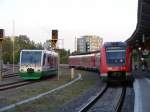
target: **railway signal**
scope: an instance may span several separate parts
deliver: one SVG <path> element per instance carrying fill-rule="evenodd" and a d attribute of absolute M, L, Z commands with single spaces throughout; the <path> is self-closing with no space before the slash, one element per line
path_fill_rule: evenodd
<path fill-rule="evenodd" d="M 0 41 L 4 40 L 3 39 L 4 33 L 4 29 L 0 29 Z"/>
<path fill-rule="evenodd" d="M 56 49 L 56 47 L 57 39 L 51 39 L 50 42 L 51 43 L 51 47 L 52 49 Z"/>
<path fill-rule="evenodd" d="M 3 67 L 2 54 L 2 44 L 4 37 L 4 29 L 0 29 L 0 81 L 2 81 L 3 77 L 2 79 L 3 72 L 2 74 Z"/>
<path fill-rule="evenodd" d="M 58 38 L 58 30 L 52 30 L 52 39 L 50 39 L 51 47 L 52 49 L 56 49 L 56 45 Z"/>

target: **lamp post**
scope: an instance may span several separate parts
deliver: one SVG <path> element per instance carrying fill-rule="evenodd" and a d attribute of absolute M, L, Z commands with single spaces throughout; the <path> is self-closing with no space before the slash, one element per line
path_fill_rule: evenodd
<path fill-rule="evenodd" d="M 12 31 L 13 29 L 12 35 L 12 39 L 13 51 L 13 74 L 14 72 L 14 54 L 15 56 L 14 49 L 15 37 L 15 21 L 13 19 Z"/>
<path fill-rule="evenodd" d="M 58 66 L 57 64 L 58 69 L 57 78 L 59 81 L 60 77 L 60 56 L 58 52 L 58 64 L 57 62 Z"/>
<path fill-rule="evenodd" d="M 0 29 L 0 81 L 4 80 L 3 79 L 3 75 L 2 77 L 3 74 L 2 69 L 3 71 L 3 67 L 2 54 L 2 44 L 4 33 L 4 29 Z"/>
<path fill-rule="evenodd" d="M 15 39 L 16 38 L 12 37 L 13 47 L 13 74 L 14 72 L 14 54 L 15 56 L 14 49 L 14 45 Z"/>

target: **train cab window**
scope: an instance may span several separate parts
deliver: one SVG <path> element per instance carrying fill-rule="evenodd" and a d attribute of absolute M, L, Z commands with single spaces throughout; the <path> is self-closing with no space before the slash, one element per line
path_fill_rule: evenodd
<path fill-rule="evenodd" d="M 41 65 L 41 58 L 42 52 L 40 51 L 22 51 L 21 61 L 21 65 L 24 65 L 29 64 L 37 66 L 37 65 Z"/>
<path fill-rule="evenodd" d="M 125 64 L 126 50 L 107 50 L 106 53 L 107 63 L 113 65 L 121 65 Z"/>

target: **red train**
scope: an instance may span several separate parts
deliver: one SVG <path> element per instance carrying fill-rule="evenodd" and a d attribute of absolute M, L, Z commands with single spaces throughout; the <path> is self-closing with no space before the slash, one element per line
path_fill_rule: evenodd
<path fill-rule="evenodd" d="M 85 54 L 79 55 L 69 56 L 69 66 L 71 67 L 80 68 L 94 70 L 99 70 L 99 66 L 100 62 L 99 64 L 100 60 L 100 52 L 98 53 Z"/>
<path fill-rule="evenodd" d="M 126 80 L 132 81 L 131 68 L 131 49 L 125 44 L 127 43 L 121 42 L 106 42 L 108 43 L 104 43 L 104 44 L 99 52 L 95 53 L 80 55 L 69 56 L 69 65 L 70 67 L 81 68 L 93 70 L 97 70 L 100 72 L 100 76 L 102 80 L 107 81 L 128 81 Z"/>
<path fill-rule="evenodd" d="M 132 62 L 131 59 L 131 49 L 125 44 L 127 43 L 121 42 L 109 42 L 105 43 L 101 49 L 100 68 L 100 75 L 102 79 L 106 81 L 110 81 L 111 79 L 111 81 L 116 80 L 123 81 L 132 80 L 131 69 L 132 71 L 131 66 L 132 66 L 131 63 Z"/>

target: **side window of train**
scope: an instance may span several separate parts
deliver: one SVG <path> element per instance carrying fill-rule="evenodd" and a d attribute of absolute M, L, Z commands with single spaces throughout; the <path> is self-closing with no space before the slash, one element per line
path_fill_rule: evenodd
<path fill-rule="evenodd" d="M 51 68 L 52 67 L 53 61 L 52 56 L 50 55 L 48 55 L 48 64 Z"/>
<path fill-rule="evenodd" d="M 100 57 L 100 53 L 98 56 L 98 65 L 100 65 L 101 61 Z"/>
<path fill-rule="evenodd" d="M 54 68 L 56 65 L 56 57 L 54 57 Z"/>
<path fill-rule="evenodd" d="M 44 54 L 43 57 L 43 65 L 47 64 L 45 63 L 46 61 L 46 54 Z"/>
<path fill-rule="evenodd" d="M 51 61 L 50 56 L 49 54 L 47 57 L 47 60 L 49 66 L 51 62 L 49 61 Z"/>

